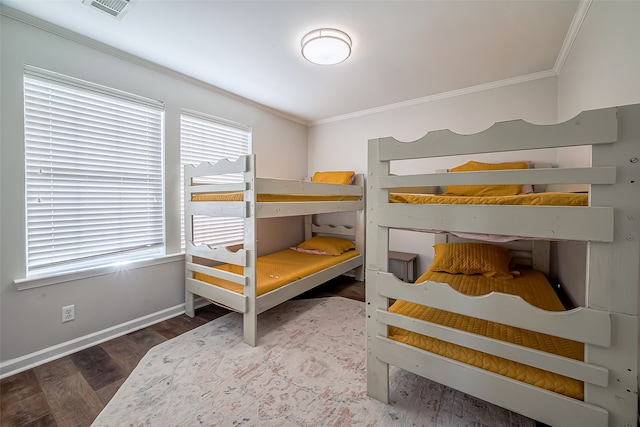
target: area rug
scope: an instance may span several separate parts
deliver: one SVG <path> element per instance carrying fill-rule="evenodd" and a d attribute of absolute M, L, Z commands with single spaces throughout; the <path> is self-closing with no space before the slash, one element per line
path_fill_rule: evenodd
<path fill-rule="evenodd" d="M 257 347 L 251 347 L 242 342 L 242 319 L 239 314 L 231 313 L 153 348 L 149 351 L 94 422 L 93 426 L 291 426 L 536 426 L 534 421 L 399 369 L 391 368 L 390 405 L 368 398 L 366 391 L 365 303 L 338 297 L 314 299 L 289 301 L 259 316 L 259 341 Z"/>

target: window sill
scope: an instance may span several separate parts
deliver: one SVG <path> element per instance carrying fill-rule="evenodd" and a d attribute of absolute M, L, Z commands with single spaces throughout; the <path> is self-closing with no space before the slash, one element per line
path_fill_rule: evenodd
<path fill-rule="evenodd" d="M 134 269 L 184 260 L 184 253 L 177 253 L 179 254 L 164 255 L 156 258 L 133 261 L 125 264 L 116 264 L 67 272 L 63 273 L 17 279 L 13 281 L 19 291 L 46 286 L 109 274 L 124 270 Z"/>

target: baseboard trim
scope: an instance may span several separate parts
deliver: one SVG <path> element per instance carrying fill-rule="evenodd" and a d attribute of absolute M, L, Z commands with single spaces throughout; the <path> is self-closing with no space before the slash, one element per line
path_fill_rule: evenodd
<path fill-rule="evenodd" d="M 16 374 L 49 362 L 110 340 L 144 328 L 168 319 L 181 315 L 185 313 L 185 304 L 180 304 L 175 306 L 96 332 L 65 342 L 16 358 L 0 362 L 0 379 Z M 198 298 L 195 302 L 196 309 L 211 303 L 204 299 Z"/>

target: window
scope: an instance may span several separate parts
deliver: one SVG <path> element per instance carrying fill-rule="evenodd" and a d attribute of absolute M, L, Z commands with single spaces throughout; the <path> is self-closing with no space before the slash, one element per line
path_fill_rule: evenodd
<path fill-rule="evenodd" d="M 27 66 L 24 75 L 25 121 L 27 274 L 58 273 L 164 254 L 163 175 L 163 133 L 164 107 L 162 103 L 89 83 L 33 67 Z"/>
<path fill-rule="evenodd" d="M 218 161 L 222 159 L 235 159 L 242 155 L 249 154 L 251 133 L 250 127 L 241 125 L 192 111 L 183 110 L 181 116 L 181 196 L 181 214 L 182 248 L 185 249 L 184 232 L 184 165 Z M 243 242 L 243 220 L 239 218 L 193 216 L 194 244 L 206 243 L 210 245 L 231 245 Z M 243 182 L 242 174 L 234 174 L 217 178 L 217 183 L 230 182 Z"/>

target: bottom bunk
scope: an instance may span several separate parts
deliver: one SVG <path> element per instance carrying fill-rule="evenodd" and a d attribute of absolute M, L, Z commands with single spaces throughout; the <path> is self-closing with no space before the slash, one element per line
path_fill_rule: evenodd
<path fill-rule="evenodd" d="M 247 261 L 244 250 L 233 252 L 223 249 L 213 249 L 201 246 L 190 248 L 189 253 L 206 257 L 200 259 L 201 263 L 187 262 L 186 269 L 186 313 L 190 316 L 194 316 L 194 301 L 196 296 L 200 296 L 213 303 L 244 314 L 244 340 L 251 345 L 257 345 L 257 315 L 265 311 L 336 277 L 354 270 L 362 269 L 363 257 L 351 240 L 340 237 L 322 235 L 312 237 L 294 247 L 256 258 L 255 265 Z M 221 260 L 227 258 L 228 263 L 216 265 L 204 265 L 203 261 L 214 259 Z M 336 234 L 342 229 L 347 231 L 352 230 L 346 227 L 323 226 Z"/>
<path fill-rule="evenodd" d="M 583 383 L 571 378 L 457 344 L 392 326 L 389 330 L 389 338 L 442 356 L 571 397 L 579 399 L 583 398 Z M 421 320 L 494 339 L 576 360 L 583 360 L 584 344 L 574 341 L 463 315 L 457 315 L 427 306 L 399 300 L 389 308 L 389 312 Z M 519 296 L 530 304 L 542 309 L 552 311 L 564 311 L 559 298 L 543 274 L 536 270 L 523 270 L 521 276 L 510 280 L 498 279 L 476 275 L 452 274 L 428 271 L 420 277 L 416 283 L 431 281 L 446 283 L 453 289 L 463 294 L 477 296 L 497 292 Z"/>
<path fill-rule="evenodd" d="M 611 313 L 592 309 L 580 308 L 566 310 L 556 292 L 542 272 L 531 269 L 514 270 L 510 263 L 511 255 L 507 249 L 492 244 L 476 243 L 450 243 L 437 245 L 434 263 L 414 284 L 405 284 L 388 272 L 376 272 L 367 276 L 369 353 L 368 362 L 368 393 L 381 401 L 388 401 L 388 365 L 393 365 L 551 425 L 607 425 L 607 410 L 583 402 L 585 381 L 606 388 L 609 380 L 609 369 L 584 362 L 585 342 L 608 348 L 611 338 Z M 377 295 L 368 295 L 373 289 Z"/>

